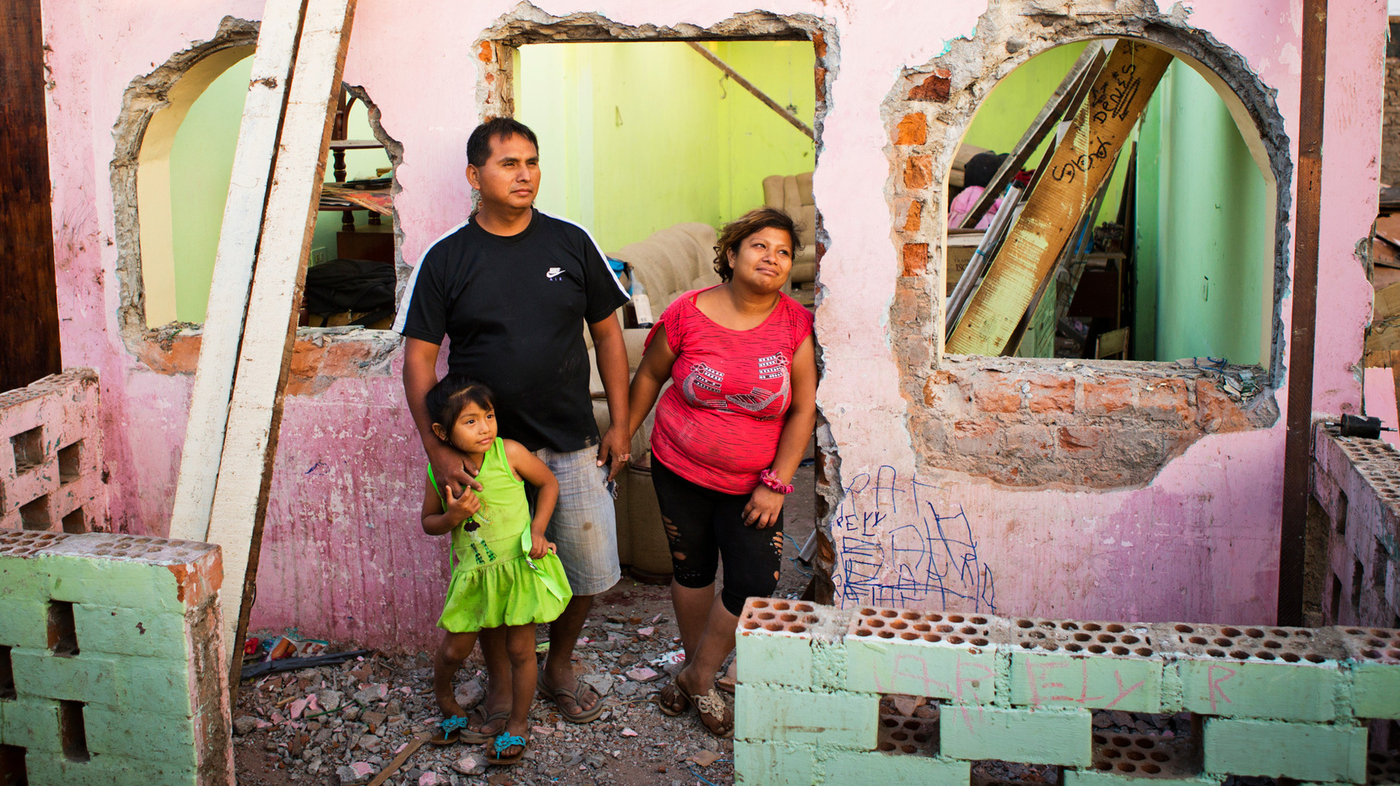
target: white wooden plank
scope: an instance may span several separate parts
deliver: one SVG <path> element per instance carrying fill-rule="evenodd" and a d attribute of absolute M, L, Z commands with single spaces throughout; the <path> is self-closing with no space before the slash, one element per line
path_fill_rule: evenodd
<path fill-rule="evenodd" d="M 246 627 L 247 601 L 256 579 L 258 551 L 284 390 L 297 321 L 296 308 L 312 236 L 334 111 L 356 0 L 308 0 L 278 147 L 273 183 L 269 193 L 231 401 L 223 449 L 211 513 L 208 541 L 222 545 L 225 582 L 222 597 L 225 632 L 235 667 L 241 660 L 240 631 Z"/>
<path fill-rule="evenodd" d="M 191 395 L 191 405 L 170 527 L 171 538 L 205 541 L 207 534 L 238 350 L 254 267 L 254 254 L 276 150 L 279 122 L 284 108 L 287 86 L 296 48 L 297 33 L 306 0 L 266 0 L 234 160 L 212 280 L 198 366 Z"/>

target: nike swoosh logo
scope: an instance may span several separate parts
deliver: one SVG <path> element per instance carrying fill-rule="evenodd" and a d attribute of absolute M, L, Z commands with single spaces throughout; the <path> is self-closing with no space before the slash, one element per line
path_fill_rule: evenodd
<path fill-rule="evenodd" d="M 552 267 L 547 270 L 546 275 L 548 279 L 554 279 L 560 276 L 564 272 L 563 268 L 557 267 Z"/>

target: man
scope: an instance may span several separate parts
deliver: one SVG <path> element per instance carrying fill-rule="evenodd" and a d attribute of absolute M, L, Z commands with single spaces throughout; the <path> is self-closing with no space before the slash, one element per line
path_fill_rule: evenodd
<path fill-rule="evenodd" d="M 436 477 L 466 491 L 479 487 L 467 472 L 462 455 L 433 435 L 424 397 L 437 380 L 436 360 L 444 333 L 450 337 L 448 366 L 483 382 L 496 393 L 499 436 L 519 441 L 543 460 L 559 480 L 561 493 L 546 536 L 556 543 L 573 591 L 573 600 L 550 628 L 550 646 L 539 687 L 569 721 L 585 724 L 603 713 L 602 697 L 576 678 L 570 658 L 595 596 L 611 587 L 620 578 L 611 487 L 629 452 L 627 354 L 615 312 L 628 298 L 592 237 L 583 228 L 533 209 L 540 181 L 538 146 L 534 132 L 511 118 L 495 118 L 475 128 L 467 144 L 467 178 L 480 197 L 473 216 L 430 246 L 412 273 L 394 328 L 405 336 L 404 384 L 407 401 Z M 483 630 L 481 641 L 489 677 L 487 696 L 468 730 L 488 737 L 500 733 L 510 708 L 510 669 L 503 638 Z M 584 322 L 591 332 L 612 426 L 599 438 L 588 387 L 589 367 L 582 331 Z"/>

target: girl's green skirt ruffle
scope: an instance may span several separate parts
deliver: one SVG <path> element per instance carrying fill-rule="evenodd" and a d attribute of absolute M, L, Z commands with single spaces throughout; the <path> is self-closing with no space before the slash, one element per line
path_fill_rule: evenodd
<path fill-rule="evenodd" d="M 562 598 L 556 598 L 528 563 L 525 555 L 473 568 L 453 570 L 443 611 L 437 625 L 450 632 L 465 633 L 495 627 L 550 623 L 561 615 L 572 596 L 567 590 Z M 556 555 L 548 554 L 534 561 L 536 567 L 555 576 L 557 586 L 569 587 L 562 563 Z"/>

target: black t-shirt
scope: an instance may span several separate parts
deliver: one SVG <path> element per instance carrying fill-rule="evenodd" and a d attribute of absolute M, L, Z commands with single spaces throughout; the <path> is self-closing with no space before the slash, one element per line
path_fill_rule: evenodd
<path fill-rule="evenodd" d="M 403 335 L 436 344 L 450 336 L 449 368 L 486 383 L 495 393 L 500 436 L 517 440 L 530 450 L 547 447 L 560 452 L 580 450 L 598 442 L 589 389 L 590 368 L 583 335 L 584 324 L 600 321 L 629 300 L 594 240 L 582 227 L 535 210 L 527 230 L 508 238 L 487 233 L 473 219 L 432 244 L 410 277 L 394 328 Z"/>

